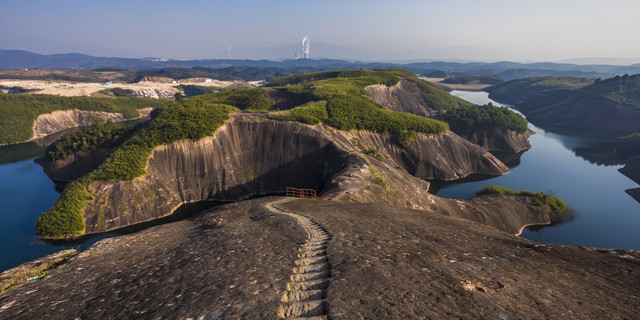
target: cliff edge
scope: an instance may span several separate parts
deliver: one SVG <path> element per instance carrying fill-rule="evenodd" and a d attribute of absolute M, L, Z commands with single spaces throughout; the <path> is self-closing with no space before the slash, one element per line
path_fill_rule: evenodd
<path fill-rule="evenodd" d="M 229 204 L 209 210 L 189 219 L 155 227 L 133 234 L 103 240 L 49 272 L 44 278 L 32 281 L 0 295 L 0 317 L 9 319 L 66 318 L 98 319 L 107 318 L 216 318 L 276 319 L 283 296 L 292 297 L 299 294 L 309 298 L 294 305 L 308 312 L 300 316 L 323 315 L 335 319 L 383 318 L 388 319 L 434 318 L 511 319 L 599 318 L 616 319 L 634 319 L 640 306 L 640 252 L 627 250 L 606 250 L 564 245 L 547 245 L 524 239 L 466 220 L 429 212 L 381 205 L 300 199 L 277 203 L 279 208 L 311 219 L 331 236 L 324 246 L 317 247 L 323 255 L 317 265 L 330 267 L 330 278 L 302 281 L 294 288 L 294 279 L 315 276 L 306 265 L 292 267 L 296 261 L 311 263 L 313 259 L 299 259 L 299 250 L 307 237 L 305 229 L 292 218 L 269 210 L 266 206 L 281 198 L 267 197 Z M 314 299 L 322 299 L 322 304 L 312 304 Z"/>
<path fill-rule="evenodd" d="M 89 185 L 89 191 L 92 196 L 84 210 L 86 233 L 102 232 L 168 215 L 183 203 L 207 200 L 227 201 L 244 199 L 256 195 L 284 192 L 285 187 L 309 188 L 323 194 L 336 186 L 335 173 L 360 162 L 349 161 L 352 154 L 362 154 L 368 150 L 379 150 L 384 165 L 406 175 L 402 178 L 419 182 L 428 189 L 428 183 L 422 179 L 453 180 L 475 173 L 498 175 L 508 173 L 508 168 L 488 152 L 450 132 L 440 135 L 424 135 L 418 134 L 411 147 L 405 147 L 387 136 L 365 131 L 344 132 L 319 125 L 314 126 L 291 122 L 272 121 L 265 119 L 263 115 L 240 114 L 233 116 L 212 136 L 193 141 L 185 140 L 155 148 L 148 162 L 147 174 L 132 181 L 99 182 Z M 396 183 L 402 185 L 403 179 Z M 407 198 L 414 198 L 411 193 Z"/>

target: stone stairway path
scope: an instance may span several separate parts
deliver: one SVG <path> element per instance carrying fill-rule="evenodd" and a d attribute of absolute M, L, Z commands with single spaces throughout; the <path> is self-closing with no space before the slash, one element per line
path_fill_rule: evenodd
<path fill-rule="evenodd" d="M 279 319 L 293 319 L 324 320 L 328 319 L 328 305 L 325 300 L 327 288 L 331 277 L 330 266 L 326 251 L 328 242 L 332 237 L 323 226 L 311 219 L 295 213 L 278 208 L 277 204 L 288 200 L 284 199 L 269 203 L 266 207 L 273 212 L 287 215 L 295 219 L 306 231 L 308 236 L 306 242 L 298 248 L 298 258 L 295 262 L 290 279 L 282 298 L 278 313 Z"/>

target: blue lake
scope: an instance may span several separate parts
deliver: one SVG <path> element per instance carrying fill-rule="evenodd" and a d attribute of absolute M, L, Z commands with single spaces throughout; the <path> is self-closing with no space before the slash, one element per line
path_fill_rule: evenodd
<path fill-rule="evenodd" d="M 43 242 L 36 236 L 35 223 L 41 212 L 48 210 L 59 197 L 60 193 L 56 189 L 55 185 L 44 173 L 41 167 L 31 159 L 0 165 L 0 255 L 0 271 L 13 267 L 20 264 L 64 249 L 85 247 L 95 242 L 98 238 L 92 239 L 82 244 L 71 244 L 56 246 Z M 0 152 L 7 151 L 0 148 Z"/>
<path fill-rule="evenodd" d="M 440 196 L 463 199 L 472 197 L 475 192 L 489 185 L 498 185 L 518 190 L 531 190 L 551 193 L 563 199 L 576 213 L 576 217 L 572 220 L 556 226 L 543 228 L 537 231 L 525 229 L 521 237 L 542 242 L 610 248 L 619 248 L 640 250 L 640 204 L 628 195 L 624 190 L 638 187 L 638 185 L 617 171 L 622 165 L 597 164 L 604 162 L 598 151 L 599 146 L 606 142 L 614 141 L 615 136 L 609 133 L 575 132 L 552 133 L 529 123 L 529 128 L 537 133 L 530 137 L 531 149 L 523 153 L 519 161 L 511 168 L 511 172 L 503 176 L 487 178 L 483 180 L 442 185 L 436 194 Z M 477 104 L 485 104 L 491 102 L 495 105 L 502 105 L 489 99 L 486 92 L 453 91 L 452 94 Z M 595 160 L 588 156 L 589 160 L 578 154 L 586 154 L 592 156 Z"/>

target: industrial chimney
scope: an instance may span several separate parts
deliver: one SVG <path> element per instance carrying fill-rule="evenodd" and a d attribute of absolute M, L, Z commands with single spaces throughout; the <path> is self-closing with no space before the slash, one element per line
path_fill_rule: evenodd
<path fill-rule="evenodd" d="M 307 35 L 303 38 L 302 45 L 302 58 L 307 59 L 309 59 L 309 52 L 310 44 L 310 40 L 308 35 Z"/>

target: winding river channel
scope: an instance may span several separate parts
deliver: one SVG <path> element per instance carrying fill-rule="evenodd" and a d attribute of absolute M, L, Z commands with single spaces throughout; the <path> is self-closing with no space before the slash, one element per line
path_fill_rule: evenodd
<path fill-rule="evenodd" d="M 549 192 L 563 199 L 575 212 L 575 219 L 552 227 L 525 229 L 521 236 L 533 240 L 541 242 L 609 248 L 631 249 L 640 250 L 640 203 L 625 193 L 625 189 L 636 188 L 637 184 L 617 171 L 623 166 L 602 146 L 615 140 L 616 134 L 573 131 L 564 130 L 558 134 L 535 126 L 529 123 L 529 128 L 537 133 L 530 137 L 531 149 L 523 153 L 519 160 L 508 162 L 512 172 L 500 177 L 472 177 L 463 182 L 440 185 L 436 192 L 438 196 L 462 199 L 472 197 L 475 192 L 489 185 L 498 185 L 514 189 Z M 503 105 L 490 99 L 486 92 L 453 91 L 451 94 L 477 104 L 486 104 Z"/>
<path fill-rule="evenodd" d="M 610 248 L 640 249 L 640 204 L 623 191 L 638 186 L 616 170 L 622 167 L 621 162 L 611 158 L 611 154 L 599 149 L 602 144 L 616 138 L 612 135 L 574 132 L 553 133 L 529 124 L 529 128 L 537 133 L 530 138 L 532 148 L 519 157 L 504 161 L 511 167 L 511 173 L 498 177 L 471 177 L 461 182 L 436 185 L 435 193 L 440 196 L 463 199 L 472 197 L 475 192 L 488 185 L 499 185 L 515 189 L 550 192 L 564 200 L 575 212 L 575 219 L 562 224 L 537 230 L 525 229 L 521 237 L 543 242 Z M 66 248 L 84 248 L 103 238 L 115 236 L 111 234 L 94 237 L 80 244 L 67 244 L 61 245 L 44 243 L 35 236 L 35 222 L 40 213 L 49 209 L 60 195 L 56 186 L 44 173 L 41 167 L 32 160 L 43 153 L 44 149 L 31 142 L 20 145 L 0 147 L 0 258 L 0 271 Z M 452 94 L 477 104 L 497 103 L 489 99 L 486 92 L 453 91 Z"/>

